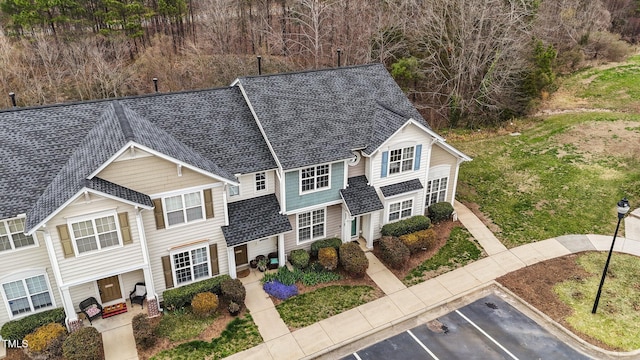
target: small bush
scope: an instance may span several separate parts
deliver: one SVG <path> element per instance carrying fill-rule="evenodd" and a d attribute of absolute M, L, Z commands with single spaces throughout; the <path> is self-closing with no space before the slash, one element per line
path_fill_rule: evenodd
<path fill-rule="evenodd" d="M 404 245 L 400 239 L 396 237 L 387 236 L 382 238 L 379 242 L 382 260 L 391 267 L 396 269 L 400 269 L 406 264 L 410 257 L 410 252 L 408 248 Z"/>
<path fill-rule="evenodd" d="M 369 262 L 364 252 L 358 244 L 351 242 L 343 244 L 340 248 L 340 262 L 343 267 L 351 276 L 359 278 L 364 276 L 369 265 Z"/>
<path fill-rule="evenodd" d="M 195 295 L 191 303 L 192 309 L 194 313 L 200 316 L 208 316 L 212 314 L 217 310 L 219 303 L 218 296 L 210 292 L 205 292 Z"/>
<path fill-rule="evenodd" d="M 66 360 L 104 360 L 102 337 L 98 330 L 93 327 L 84 327 L 70 334 L 63 342 L 63 355 Z"/>
<path fill-rule="evenodd" d="M 38 313 L 16 320 L 10 321 L 4 324 L 0 330 L 0 336 L 6 340 L 23 340 L 26 335 L 33 332 L 38 328 L 49 323 L 59 323 L 64 325 L 65 318 L 66 316 L 63 308 L 57 308 L 55 309 L 49 310 Z"/>
<path fill-rule="evenodd" d="M 281 300 L 285 300 L 298 294 L 298 288 L 294 285 L 285 285 L 276 280 L 271 280 L 273 281 L 266 282 L 263 286 L 264 291 L 268 294 Z"/>
<path fill-rule="evenodd" d="M 426 229 L 428 230 L 423 230 L 409 234 L 404 235 L 399 238 L 402 242 L 409 250 L 412 255 L 422 250 L 426 250 L 434 244 L 436 237 L 436 232 L 432 229 Z"/>
<path fill-rule="evenodd" d="M 47 349 L 53 340 L 61 336 L 63 336 L 67 333 L 66 328 L 62 325 L 58 323 L 50 323 L 40 327 L 33 332 L 25 336 L 24 338 L 28 343 L 28 348 L 29 352 L 32 352 L 37 354 L 42 353 Z"/>
<path fill-rule="evenodd" d="M 216 277 L 200 281 L 187 285 L 176 288 L 168 289 L 163 292 L 163 307 L 169 310 L 174 310 L 182 308 L 190 304 L 194 296 L 199 293 L 206 292 L 211 292 L 220 296 L 221 293 L 221 285 L 225 280 L 232 279 L 227 275 L 221 275 Z"/>
<path fill-rule="evenodd" d="M 428 207 L 428 212 L 430 220 L 434 223 L 450 219 L 454 209 L 450 202 L 439 202 L 434 204 L 433 204 Z"/>
<path fill-rule="evenodd" d="M 55 359 L 62 358 L 63 354 L 63 343 L 67 336 L 66 332 L 51 340 L 43 352 L 47 359 Z"/>
<path fill-rule="evenodd" d="M 328 239 L 319 240 L 312 243 L 311 248 L 311 255 L 314 257 L 318 257 L 318 252 L 320 248 L 333 247 L 336 251 L 337 252 L 339 248 L 342 244 L 342 240 L 338 238 L 326 238 Z"/>
<path fill-rule="evenodd" d="M 426 217 L 421 215 L 417 215 L 412 217 L 408 219 L 402 220 L 384 225 L 381 230 L 381 234 L 384 236 L 393 236 L 398 237 L 407 234 L 422 230 L 428 229 L 430 227 L 431 223 L 430 219 Z"/>
<path fill-rule="evenodd" d="M 325 247 L 319 249 L 318 254 L 318 262 L 327 270 L 331 271 L 337 268 L 338 260 L 338 255 L 336 249 L 332 247 Z"/>
<path fill-rule="evenodd" d="M 145 350 L 150 348 L 154 346 L 156 342 L 157 338 L 154 333 L 154 329 L 151 323 L 146 315 L 141 313 L 135 316 L 132 320 L 132 324 L 133 332 L 136 344 L 140 349 Z"/>
<path fill-rule="evenodd" d="M 228 302 L 234 302 L 238 304 L 242 307 L 244 305 L 246 294 L 246 290 L 242 283 L 239 279 L 228 279 L 223 281 L 221 285 L 221 294 L 223 298 Z"/>
<path fill-rule="evenodd" d="M 302 249 L 297 249 L 291 251 L 289 258 L 290 263 L 296 268 L 301 269 L 303 269 L 307 267 L 309 263 L 310 256 L 308 252 L 306 250 Z"/>

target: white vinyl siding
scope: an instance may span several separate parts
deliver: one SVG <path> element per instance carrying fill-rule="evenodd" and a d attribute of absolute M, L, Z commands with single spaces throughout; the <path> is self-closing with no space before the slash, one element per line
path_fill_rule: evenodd
<path fill-rule="evenodd" d="M 54 304 L 51 289 L 48 282 L 46 274 L 39 274 L 39 275 L 27 277 L 14 281 L 3 283 L 2 286 L 3 295 L 9 310 L 12 317 L 29 314 L 45 309 L 53 307 Z"/>
<path fill-rule="evenodd" d="M 107 248 L 121 245 L 122 241 L 117 219 L 117 215 L 114 211 L 111 215 L 103 213 L 91 218 L 81 218 L 69 219 L 69 224 L 76 254 L 81 254 L 94 251 L 98 251 Z"/>
<path fill-rule="evenodd" d="M 303 193 L 330 188 L 330 172 L 331 166 L 328 164 L 305 168 L 300 170 L 300 193 Z"/>
<path fill-rule="evenodd" d="M 24 228 L 25 218 L 20 218 L 18 219 L 13 219 L 2 221 L 0 221 L 0 252 L 5 251 L 18 249 L 24 247 L 34 246 L 35 242 L 32 236 L 27 236 L 24 232 Z"/>
<path fill-rule="evenodd" d="M 188 223 L 205 219 L 204 218 L 204 204 L 202 191 L 198 191 L 166 197 L 163 198 L 163 210 L 164 208 L 166 222 L 169 227 L 171 226 Z"/>
<path fill-rule="evenodd" d="M 388 171 L 390 175 L 414 170 L 413 167 L 415 152 L 415 147 L 406 147 L 404 148 L 391 150 L 389 153 L 389 160 Z"/>
<path fill-rule="evenodd" d="M 390 222 L 406 218 L 411 217 L 413 212 L 413 199 L 408 199 L 398 202 L 394 202 L 389 205 L 388 220 Z"/>
<path fill-rule="evenodd" d="M 297 228 L 298 238 L 297 242 L 301 243 L 313 240 L 320 239 L 325 237 L 326 213 L 326 209 L 323 208 L 300 214 L 297 215 Z"/>
<path fill-rule="evenodd" d="M 211 276 L 211 267 L 209 257 L 208 244 L 204 244 L 197 247 L 193 247 L 188 249 L 183 249 L 176 251 L 171 254 L 172 260 L 174 283 L 178 286 L 184 285 L 202 279 L 207 278 Z"/>

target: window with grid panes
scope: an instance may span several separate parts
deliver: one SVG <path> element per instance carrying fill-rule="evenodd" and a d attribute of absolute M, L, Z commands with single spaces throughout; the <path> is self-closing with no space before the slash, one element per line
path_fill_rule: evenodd
<path fill-rule="evenodd" d="M 72 236 L 79 254 L 82 253 L 99 250 L 113 246 L 117 246 L 121 244 L 120 234 L 117 227 L 115 215 L 109 215 L 81 221 L 71 221 Z"/>
<path fill-rule="evenodd" d="M 266 190 L 266 176 L 265 172 L 259 172 L 261 173 L 256 173 L 255 176 L 256 191 L 261 191 Z"/>
<path fill-rule="evenodd" d="M 406 200 L 399 202 L 389 204 L 389 213 L 388 217 L 389 221 L 397 220 L 409 217 L 412 215 L 412 208 L 413 200 L 409 199 L 411 200 Z"/>
<path fill-rule="evenodd" d="M 201 220 L 203 219 L 203 208 L 202 193 L 198 191 L 195 192 L 177 195 L 164 198 L 164 209 L 169 226 Z"/>
<path fill-rule="evenodd" d="M 436 179 L 428 181 L 427 186 L 427 207 L 438 202 L 446 201 L 446 194 L 448 182 L 448 177 L 444 177 L 442 178 Z"/>
<path fill-rule="evenodd" d="M 27 236 L 24 232 L 25 218 L 21 218 L 19 219 L 15 219 L 3 221 L 0 221 L 0 252 L 10 250 L 17 249 L 23 247 L 35 245 L 35 242 L 32 236 Z"/>
<path fill-rule="evenodd" d="M 210 275 L 210 266 L 208 256 L 208 251 L 206 246 L 172 254 L 173 256 L 173 261 L 176 284 L 182 284 L 189 283 L 204 278 L 208 278 Z"/>
<path fill-rule="evenodd" d="M 13 316 L 23 314 L 27 314 L 35 312 L 40 309 L 44 309 L 53 306 L 51 291 L 45 278 L 45 274 L 36 276 L 2 284 L 2 288 L 8 303 L 8 308 Z"/>
<path fill-rule="evenodd" d="M 322 238 L 326 235 L 324 230 L 325 226 L 325 211 L 326 210 L 322 209 L 311 211 L 306 213 L 298 214 L 298 242 L 303 242 L 320 238 Z"/>
<path fill-rule="evenodd" d="M 328 188 L 330 184 L 330 165 L 321 165 L 319 166 L 305 168 L 300 171 L 301 177 L 300 175 L 301 183 L 300 187 L 302 192 L 306 192 L 320 189 L 324 188 Z"/>
<path fill-rule="evenodd" d="M 406 148 L 391 150 L 389 156 L 389 164 L 388 168 L 389 174 L 395 174 L 407 171 L 413 170 L 414 158 L 414 147 L 408 147 Z"/>

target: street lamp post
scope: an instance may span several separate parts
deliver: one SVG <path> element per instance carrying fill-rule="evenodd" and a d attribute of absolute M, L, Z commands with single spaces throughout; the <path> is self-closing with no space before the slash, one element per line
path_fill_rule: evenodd
<path fill-rule="evenodd" d="M 592 310 L 592 314 L 596 313 L 602 289 L 610 261 L 615 242 L 621 221 L 629 210 L 629 204 L 627 199 L 625 197 L 617 203 L 618 221 L 616 229 L 614 234 L 613 239 L 605 265 L 599 286 L 594 304 Z"/>

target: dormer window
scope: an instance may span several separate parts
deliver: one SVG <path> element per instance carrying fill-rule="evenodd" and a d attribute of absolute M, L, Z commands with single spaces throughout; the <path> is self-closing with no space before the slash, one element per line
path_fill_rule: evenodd
<path fill-rule="evenodd" d="M 25 219 L 22 218 L 3 221 L 0 221 L 0 252 L 8 250 L 12 250 L 35 245 L 35 242 L 32 236 L 27 236 L 24 232 Z"/>
<path fill-rule="evenodd" d="M 301 169 L 300 172 L 301 175 L 300 180 L 301 181 L 300 186 L 301 193 L 314 191 L 329 188 L 330 186 L 330 165 L 322 165 Z"/>

